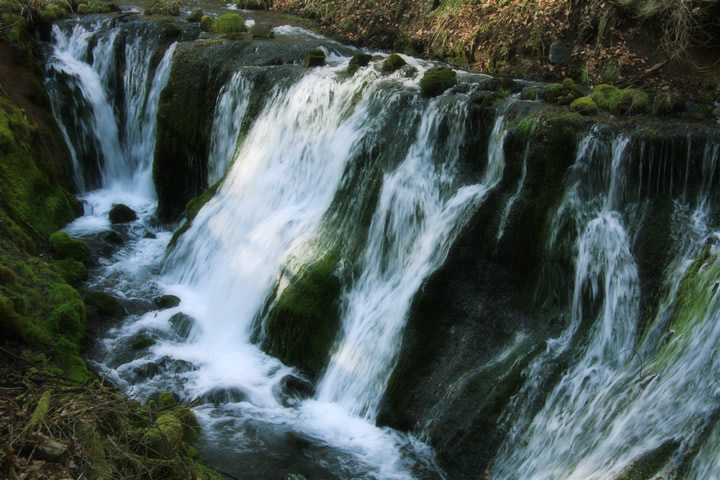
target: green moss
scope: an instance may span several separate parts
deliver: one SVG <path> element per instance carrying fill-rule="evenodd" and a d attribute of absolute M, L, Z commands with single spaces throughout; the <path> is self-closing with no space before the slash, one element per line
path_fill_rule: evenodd
<path fill-rule="evenodd" d="M 55 232 L 50 236 L 49 241 L 54 254 L 55 258 L 60 259 L 72 259 L 78 261 L 83 261 L 86 259 L 88 251 L 88 246 L 84 241 L 72 238 L 70 235 L 65 232 Z"/>
<path fill-rule="evenodd" d="M 145 9 L 145 15 L 154 16 L 178 16 L 180 13 L 180 8 L 181 4 L 180 0 L 154 0 L 149 7 Z"/>
<path fill-rule="evenodd" d="M 95 379 L 96 377 L 93 373 L 88 370 L 87 366 L 80 355 L 80 349 L 78 345 L 65 337 L 61 337 L 56 340 L 56 350 L 54 358 L 67 377 L 78 382 L 84 383 Z"/>
<path fill-rule="evenodd" d="M 671 92 L 661 92 L 655 96 L 652 107 L 652 115 L 672 115 L 685 111 L 685 100 L 678 94 Z"/>
<path fill-rule="evenodd" d="M 41 397 L 32 415 L 25 428 L 26 431 L 30 431 L 42 423 L 45 419 L 49 411 L 51 402 L 52 394 L 52 390 L 46 390 Z"/>
<path fill-rule="evenodd" d="M 204 16 L 203 10 L 197 9 L 192 12 L 187 18 L 188 22 L 193 23 L 200 23 Z"/>
<path fill-rule="evenodd" d="M 360 68 L 368 66 L 372 58 L 372 56 L 368 54 L 358 54 L 353 56 L 349 63 L 347 68 L 346 73 L 351 76 L 355 74 Z"/>
<path fill-rule="evenodd" d="M 606 111 L 613 112 L 617 103 L 619 97 L 621 93 L 621 90 L 613 86 L 605 84 L 596 86 L 592 93 L 591 98 L 597 105 L 601 109 Z"/>
<path fill-rule="evenodd" d="M 159 408 L 164 409 L 170 408 L 176 405 L 177 401 L 172 393 L 167 391 L 161 393 L 158 398 L 157 401 Z"/>
<path fill-rule="evenodd" d="M 53 22 L 63 18 L 70 13 L 69 9 L 63 6 L 55 4 L 47 4 L 42 13 L 43 19 L 48 22 Z"/>
<path fill-rule="evenodd" d="M 151 347 L 151 346 L 155 345 L 156 341 L 148 336 L 138 336 L 132 341 L 131 348 L 134 350 L 140 350 Z"/>
<path fill-rule="evenodd" d="M 116 317 L 122 315 L 124 311 L 122 304 L 114 297 L 103 292 L 87 292 L 84 299 L 87 309 L 91 309 L 98 315 L 105 317 Z"/>
<path fill-rule="evenodd" d="M 304 63 L 305 67 L 315 67 L 324 66 L 325 62 L 326 56 L 323 50 L 313 48 L 315 49 L 311 49 L 306 53 Z"/>
<path fill-rule="evenodd" d="M 561 83 L 553 84 L 547 87 L 542 94 L 542 99 L 550 103 L 556 103 L 564 105 L 569 105 L 575 100 L 583 96 L 581 91 L 577 87 L 572 79 L 567 78 Z"/>
<path fill-rule="evenodd" d="M 202 16 L 201 21 L 200 19 L 201 30 L 205 31 L 206 32 L 210 32 L 212 28 L 214 21 L 213 17 L 207 16 Z"/>
<path fill-rule="evenodd" d="M 597 115 L 598 111 L 598 106 L 589 96 L 585 96 L 577 99 L 573 101 L 570 105 L 571 111 L 579 113 L 582 115 Z"/>
<path fill-rule="evenodd" d="M 173 235 L 168 245 L 168 249 L 173 248 L 180 236 L 188 230 L 196 216 L 205 204 L 213 198 L 223 180 L 222 178 L 200 195 L 191 199 L 187 204 L 185 210 L 185 214 L 186 220 L 183 224 Z"/>
<path fill-rule="evenodd" d="M 68 259 L 57 260 L 53 263 L 65 281 L 71 284 L 74 284 L 86 278 L 87 276 L 87 269 L 83 263 L 73 259 L 68 258 Z"/>
<path fill-rule="evenodd" d="M 195 414 L 188 408 L 182 408 L 174 411 L 173 415 L 180 421 L 183 426 L 183 439 L 186 443 L 191 444 L 195 441 L 201 430 L 200 425 Z"/>
<path fill-rule="evenodd" d="M 647 94 L 640 90 L 627 88 L 629 89 L 622 90 L 616 101 L 614 108 L 612 112 L 621 115 L 633 115 L 645 113 L 647 112 L 649 103 Z"/>
<path fill-rule="evenodd" d="M 0 285 L 9 286 L 13 286 L 17 285 L 18 281 L 17 276 L 13 270 L 5 266 L 0 265 Z"/>
<path fill-rule="evenodd" d="M 233 13 L 229 13 L 218 16 L 213 22 L 210 29 L 211 33 L 216 33 L 229 34 L 246 32 L 247 30 L 243 17 Z"/>
<path fill-rule="evenodd" d="M 388 74 L 392 73 L 405 66 L 407 62 L 399 55 L 394 53 L 387 57 L 383 63 L 382 70 L 383 73 Z"/>
<path fill-rule="evenodd" d="M 340 258 L 335 254 L 329 253 L 312 265 L 303 268 L 282 292 L 266 320 L 267 346 L 282 362 L 297 366 L 306 372 L 313 378 L 318 378 L 325 367 L 340 324 L 340 305 L 341 283 L 335 272 Z"/>
<path fill-rule="evenodd" d="M 182 424 L 176 417 L 171 414 L 164 414 L 157 418 L 155 422 L 155 427 L 148 429 L 142 438 L 142 442 L 147 446 L 149 456 L 156 458 L 168 457 L 173 455 L 180 450 L 183 440 L 183 428 Z"/>
<path fill-rule="evenodd" d="M 420 82 L 420 86 L 422 94 L 427 97 L 434 97 L 440 95 L 448 89 L 453 87 L 457 82 L 455 71 L 446 67 L 438 67 L 427 70 Z"/>
<path fill-rule="evenodd" d="M 98 1 L 92 1 L 87 4 L 82 4 L 78 5 L 77 13 L 82 14 L 106 14 L 112 12 L 112 7 L 108 4 Z"/>

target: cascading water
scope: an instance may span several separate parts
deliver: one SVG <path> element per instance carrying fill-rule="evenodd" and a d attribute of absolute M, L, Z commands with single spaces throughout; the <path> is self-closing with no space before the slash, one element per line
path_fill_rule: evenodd
<path fill-rule="evenodd" d="M 412 302 L 428 276 L 442 266 L 467 223 L 487 204 L 497 209 L 490 244 L 478 248 L 496 248 L 509 239 L 513 213 L 536 178 L 532 143 L 520 152 L 519 178 L 507 178 L 505 148 L 517 101 L 501 103 L 487 125 L 487 153 L 479 163 L 468 145 L 478 132 L 469 119 L 479 78 L 464 77 L 451 93 L 429 100 L 418 94 L 418 79 L 429 65 L 409 58 L 409 67 L 387 76 L 376 61 L 352 76 L 345 75 L 349 55 L 336 44 L 291 26 L 275 29 L 287 42 L 320 42 L 330 54 L 325 68 L 243 66 L 231 74 L 217 96 L 209 142 L 208 181 L 218 189 L 163 259 L 171 234 L 151 228 L 156 201 L 151 176 L 159 97 L 167 82 L 177 46 L 169 46 L 157 67 L 150 60 L 161 45 L 158 27 L 138 20 L 124 26 L 105 20 L 90 25 L 68 22 L 56 28 L 47 72 L 53 110 L 71 150 L 88 215 L 67 226 L 69 232 L 90 238 L 108 231 L 107 213 L 113 203 L 128 203 L 140 212 L 140 221 L 116 229 L 128 241 L 93 271 L 87 287 L 107 289 L 126 302 L 129 316 L 105 333 L 92 356 L 97 369 L 141 398 L 169 389 L 187 401 L 198 399 L 197 414 L 205 428 L 200 453 L 236 476 L 272 478 L 298 471 L 311 478 L 444 478 L 429 447 L 411 435 L 374 426 L 385 390 L 398 358 Z M 687 478 L 712 478 L 719 470 L 716 453 L 720 448 L 718 371 L 720 242 L 713 210 L 720 141 L 688 139 L 687 158 L 662 160 L 633 133 L 617 134 L 596 126 L 579 143 L 574 164 L 566 174 L 560 200 L 547 226 L 546 257 L 567 259 L 572 266 L 563 330 L 523 370 L 524 382 L 504 407 L 498 423 L 505 439 L 489 465 L 492 478 L 616 478 L 647 456 L 663 458 L 655 471 L 681 470 Z M 266 316 L 294 279 L 330 252 L 341 254 L 336 274 L 342 283 L 340 331 L 314 395 L 288 398 L 283 381 L 303 375 L 260 349 Z M 650 196 L 660 194 L 672 199 L 672 258 L 664 273 L 662 299 L 650 318 L 643 317 L 641 265 L 636 257 L 637 243 L 651 207 Z M 442 415 L 443 404 L 472 389 L 474 382 L 526 357 L 534 335 L 518 330 L 499 355 L 482 365 L 469 365 L 418 424 L 428 427 Z M 179 306 L 157 311 L 148 296 L 171 293 L 183 299 Z M 699 150 L 704 157 L 699 188 L 690 182 Z M 145 336 L 155 344 L 133 351 L 132 340 Z M 256 75 L 262 68 L 273 68 L 265 79 Z"/>
<path fill-rule="evenodd" d="M 554 232 L 562 231 L 561 224 L 569 220 L 578 230 L 575 259 L 575 276 L 569 325 L 562 336 L 548 342 L 547 351 L 528 366 L 527 377 L 543 378 L 543 370 L 566 351 L 576 358 L 546 398 L 539 414 L 513 422 L 512 429 L 491 470 L 498 477 L 605 479 L 633 471 L 654 473 L 661 468 L 672 478 L 681 467 L 683 453 L 701 443 L 705 451 L 720 449 L 715 436 L 704 441 L 702 432 L 717 421 L 717 387 L 712 370 L 718 366 L 713 354 L 718 338 L 715 290 L 709 284 L 715 260 L 714 236 L 704 222 L 710 188 L 703 189 L 694 209 L 683 198 L 675 202 L 674 234 L 679 240 L 678 260 L 671 264 L 667 284 L 669 293 L 661 308 L 643 332 L 638 331 L 640 287 L 637 268 L 631 251 L 642 203 L 628 202 L 635 192 L 627 192 L 624 183 L 630 176 L 630 138 L 622 136 L 609 140 L 595 130 L 580 143 L 578 158 L 569 177 L 567 192 L 554 222 Z M 688 270 L 706 239 L 707 262 L 698 278 L 688 277 Z M 712 142 L 703 163 L 709 178 L 713 178 L 718 146 Z M 689 320 L 696 332 L 667 330 L 668 322 L 676 323 L 679 316 Z M 707 473 L 714 460 L 698 455 L 694 462 Z M 526 403 L 533 395 L 525 390 L 513 400 Z M 686 472 L 687 478 L 712 478 Z M 692 291 L 684 290 L 684 282 L 694 285 Z M 552 236 L 551 249 L 559 238 Z M 656 462 L 649 469 L 643 462 Z M 666 188 L 673 191 L 672 178 Z M 508 412 L 521 408 L 517 403 Z M 641 180 L 638 193 L 644 188 Z"/>

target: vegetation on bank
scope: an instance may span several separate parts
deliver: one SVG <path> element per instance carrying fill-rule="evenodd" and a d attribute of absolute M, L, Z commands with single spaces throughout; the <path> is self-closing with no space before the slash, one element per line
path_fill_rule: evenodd
<path fill-rule="evenodd" d="M 53 3 L 5 2 L 0 4 L 0 126 L 0 264 L 0 376 L 3 389 L 0 406 L 0 478 L 175 478 L 179 479 L 220 478 L 193 460 L 196 452 L 192 445 L 200 426 L 189 408 L 178 405 L 168 392 L 146 407 L 104 384 L 87 367 L 82 357 L 89 318 L 82 295 L 73 287 L 86 276 L 87 244 L 58 230 L 80 213 L 79 203 L 70 192 L 70 157 L 48 110 L 49 104 L 39 76 L 37 48 L 29 29 L 42 28 Z M 89 310 L 97 309 L 97 300 L 88 295 Z"/>
<path fill-rule="evenodd" d="M 720 3 L 716 0 L 592 0 L 585 2 L 557 2 L 550 0 L 515 1 L 493 0 L 482 2 L 471 0 L 452 0 L 380 2 L 372 0 L 276 0 L 272 8 L 318 20 L 326 33 L 334 34 L 351 43 L 396 50 L 401 53 L 427 56 L 444 60 L 464 68 L 495 74 L 550 81 L 570 77 L 583 84 L 607 83 L 622 86 L 633 85 L 656 89 L 671 88 L 689 93 L 706 101 L 717 100 L 720 92 L 720 66 L 716 47 L 720 42 Z"/>

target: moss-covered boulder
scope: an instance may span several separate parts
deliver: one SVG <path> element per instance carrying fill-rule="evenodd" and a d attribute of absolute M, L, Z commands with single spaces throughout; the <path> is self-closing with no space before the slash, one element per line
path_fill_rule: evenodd
<path fill-rule="evenodd" d="M 236 5 L 239 9 L 250 10 L 268 10 L 271 5 L 271 0 L 237 0 Z"/>
<path fill-rule="evenodd" d="M 324 51 L 320 49 L 314 48 L 306 52 L 304 63 L 305 67 L 317 67 L 324 66 L 325 64 L 326 55 Z"/>
<path fill-rule="evenodd" d="M 201 21 L 200 19 L 201 30 L 206 32 L 210 32 L 211 31 L 214 20 L 214 18 L 210 16 L 204 15 L 206 16 L 202 16 Z"/>
<path fill-rule="evenodd" d="M 83 261 L 86 259 L 88 252 L 88 245 L 84 241 L 70 237 L 70 235 L 65 232 L 55 232 L 50 236 L 49 241 L 55 258 L 60 260 L 65 259 L 70 259 L 78 261 Z"/>
<path fill-rule="evenodd" d="M 628 116 L 633 115 L 642 114 L 647 112 L 649 103 L 647 94 L 637 89 L 632 89 L 628 88 L 623 90 L 617 98 L 613 112 L 615 114 Z"/>
<path fill-rule="evenodd" d="M 155 345 L 156 341 L 152 338 L 148 336 L 144 335 L 139 335 L 133 339 L 131 343 L 131 348 L 134 350 L 141 350 L 146 349 L 154 345 Z"/>
<path fill-rule="evenodd" d="M 286 364 L 299 367 L 315 380 L 326 367 L 331 349 L 340 326 L 340 305 L 341 283 L 336 273 L 339 257 L 332 253 L 328 253 L 314 264 L 303 268 L 282 292 L 268 316 L 266 323 L 267 340 L 264 347 Z"/>
<path fill-rule="evenodd" d="M 563 80 L 563 82 L 550 85 L 542 92 L 542 99 L 550 103 L 555 103 L 563 105 L 569 105 L 575 100 L 583 96 L 583 94 L 572 79 L 567 78 Z"/>
<path fill-rule="evenodd" d="M 594 102 L 590 96 L 584 96 L 586 97 L 581 97 L 573 101 L 570 105 L 571 111 L 579 113 L 582 115 L 596 115 L 598 112 L 598 105 Z"/>
<path fill-rule="evenodd" d="M 456 85 L 457 81 L 455 71 L 446 67 L 437 67 L 427 70 L 420 82 L 420 86 L 423 96 L 428 97 L 434 97 L 439 95 Z"/>
<path fill-rule="evenodd" d="M 167 309 L 177 307 L 181 301 L 179 297 L 172 295 L 163 295 L 154 299 L 155 305 L 160 309 Z"/>
<path fill-rule="evenodd" d="M 394 53 L 387 57 L 383 63 L 382 68 L 382 72 L 386 74 L 392 73 L 398 70 L 408 63 L 398 54 Z"/>
<path fill-rule="evenodd" d="M 150 16 L 176 16 L 180 15 L 180 10 L 181 2 L 178 0 L 155 0 L 150 3 L 149 7 L 145 9 L 144 14 Z"/>
<path fill-rule="evenodd" d="M 652 107 L 652 115 L 665 116 L 674 115 L 685 111 L 686 106 L 684 98 L 681 95 L 674 92 L 660 92 L 655 96 Z"/>
<path fill-rule="evenodd" d="M 244 18 L 237 14 L 233 13 L 227 13 L 215 18 L 209 30 L 213 33 L 230 34 L 247 32 L 247 28 L 245 24 Z"/>
<path fill-rule="evenodd" d="M 203 11 L 200 9 L 196 9 L 187 18 L 188 22 L 193 23 L 200 23 L 204 15 Z"/>
<path fill-rule="evenodd" d="M 591 95 L 591 99 L 597 104 L 600 109 L 610 112 L 613 112 L 618 99 L 621 93 L 621 90 L 611 85 L 602 84 L 595 87 Z"/>
<path fill-rule="evenodd" d="M 355 74 L 360 68 L 368 66 L 372 58 L 372 56 L 368 54 L 357 54 L 351 58 L 347 68 L 346 73 L 351 76 Z"/>
<path fill-rule="evenodd" d="M 71 284 L 74 284 L 86 278 L 87 276 L 87 270 L 84 264 L 80 261 L 75 260 L 71 258 L 67 258 L 65 259 L 57 260 L 53 263 L 65 281 Z"/>
<path fill-rule="evenodd" d="M 84 297 L 84 300 L 88 313 L 92 312 L 96 316 L 108 318 L 116 318 L 124 314 L 124 308 L 118 299 L 104 292 L 87 292 Z"/>
<path fill-rule="evenodd" d="M 136 220 L 137 216 L 136 212 L 125 204 L 114 204 L 111 209 L 108 215 L 111 223 L 113 224 L 128 223 Z"/>
<path fill-rule="evenodd" d="M 82 14 L 106 14 L 112 12 L 113 8 L 108 4 L 104 2 L 98 1 L 92 1 L 86 4 L 79 4 L 77 8 L 77 13 Z"/>

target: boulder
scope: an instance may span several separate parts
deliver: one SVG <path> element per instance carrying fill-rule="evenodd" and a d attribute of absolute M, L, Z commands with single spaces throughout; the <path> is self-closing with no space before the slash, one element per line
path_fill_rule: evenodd
<path fill-rule="evenodd" d="M 180 303 L 180 298 L 176 296 L 172 295 L 162 295 L 164 296 L 157 297 L 153 300 L 154 304 L 161 310 L 177 307 Z"/>
<path fill-rule="evenodd" d="M 306 54 L 304 63 L 305 67 L 315 67 L 324 66 L 326 57 L 325 53 L 320 49 L 310 49 Z"/>
<path fill-rule="evenodd" d="M 456 85 L 457 81 L 455 71 L 447 67 L 437 67 L 428 70 L 420 81 L 420 86 L 423 96 L 432 98 L 439 95 Z"/>
<path fill-rule="evenodd" d="M 388 74 L 392 73 L 403 67 L 407 63 L 399 54 L 393 53 L 385 59 L 383 63 L 382 70 L 383 73 Z"/>
<path fill-rule="evenodd" d="M 372 56 L 368 54 L 358 54 L 354 55 L 350 61 L 346 71 L 348 75 L 353 75 L 362 67 L 368 66 Z"/>
<path fill-rule="evenodd" d="M 549 62 L 556 65 L 561 65 L 565 64 L 569 61 L 571 57 L 570 53 L 570 49 L 565 45 L 558 42 L 552 42 L 549 48 L 548 57 Z"/>
<path fill-rule="evenodd" d="M 125 204 L 114 204 L 111 209 L 108 215 L 111 223 L 113 224 L 126 223 L 137 220 L 137 216 L 136 212 Z"/>

